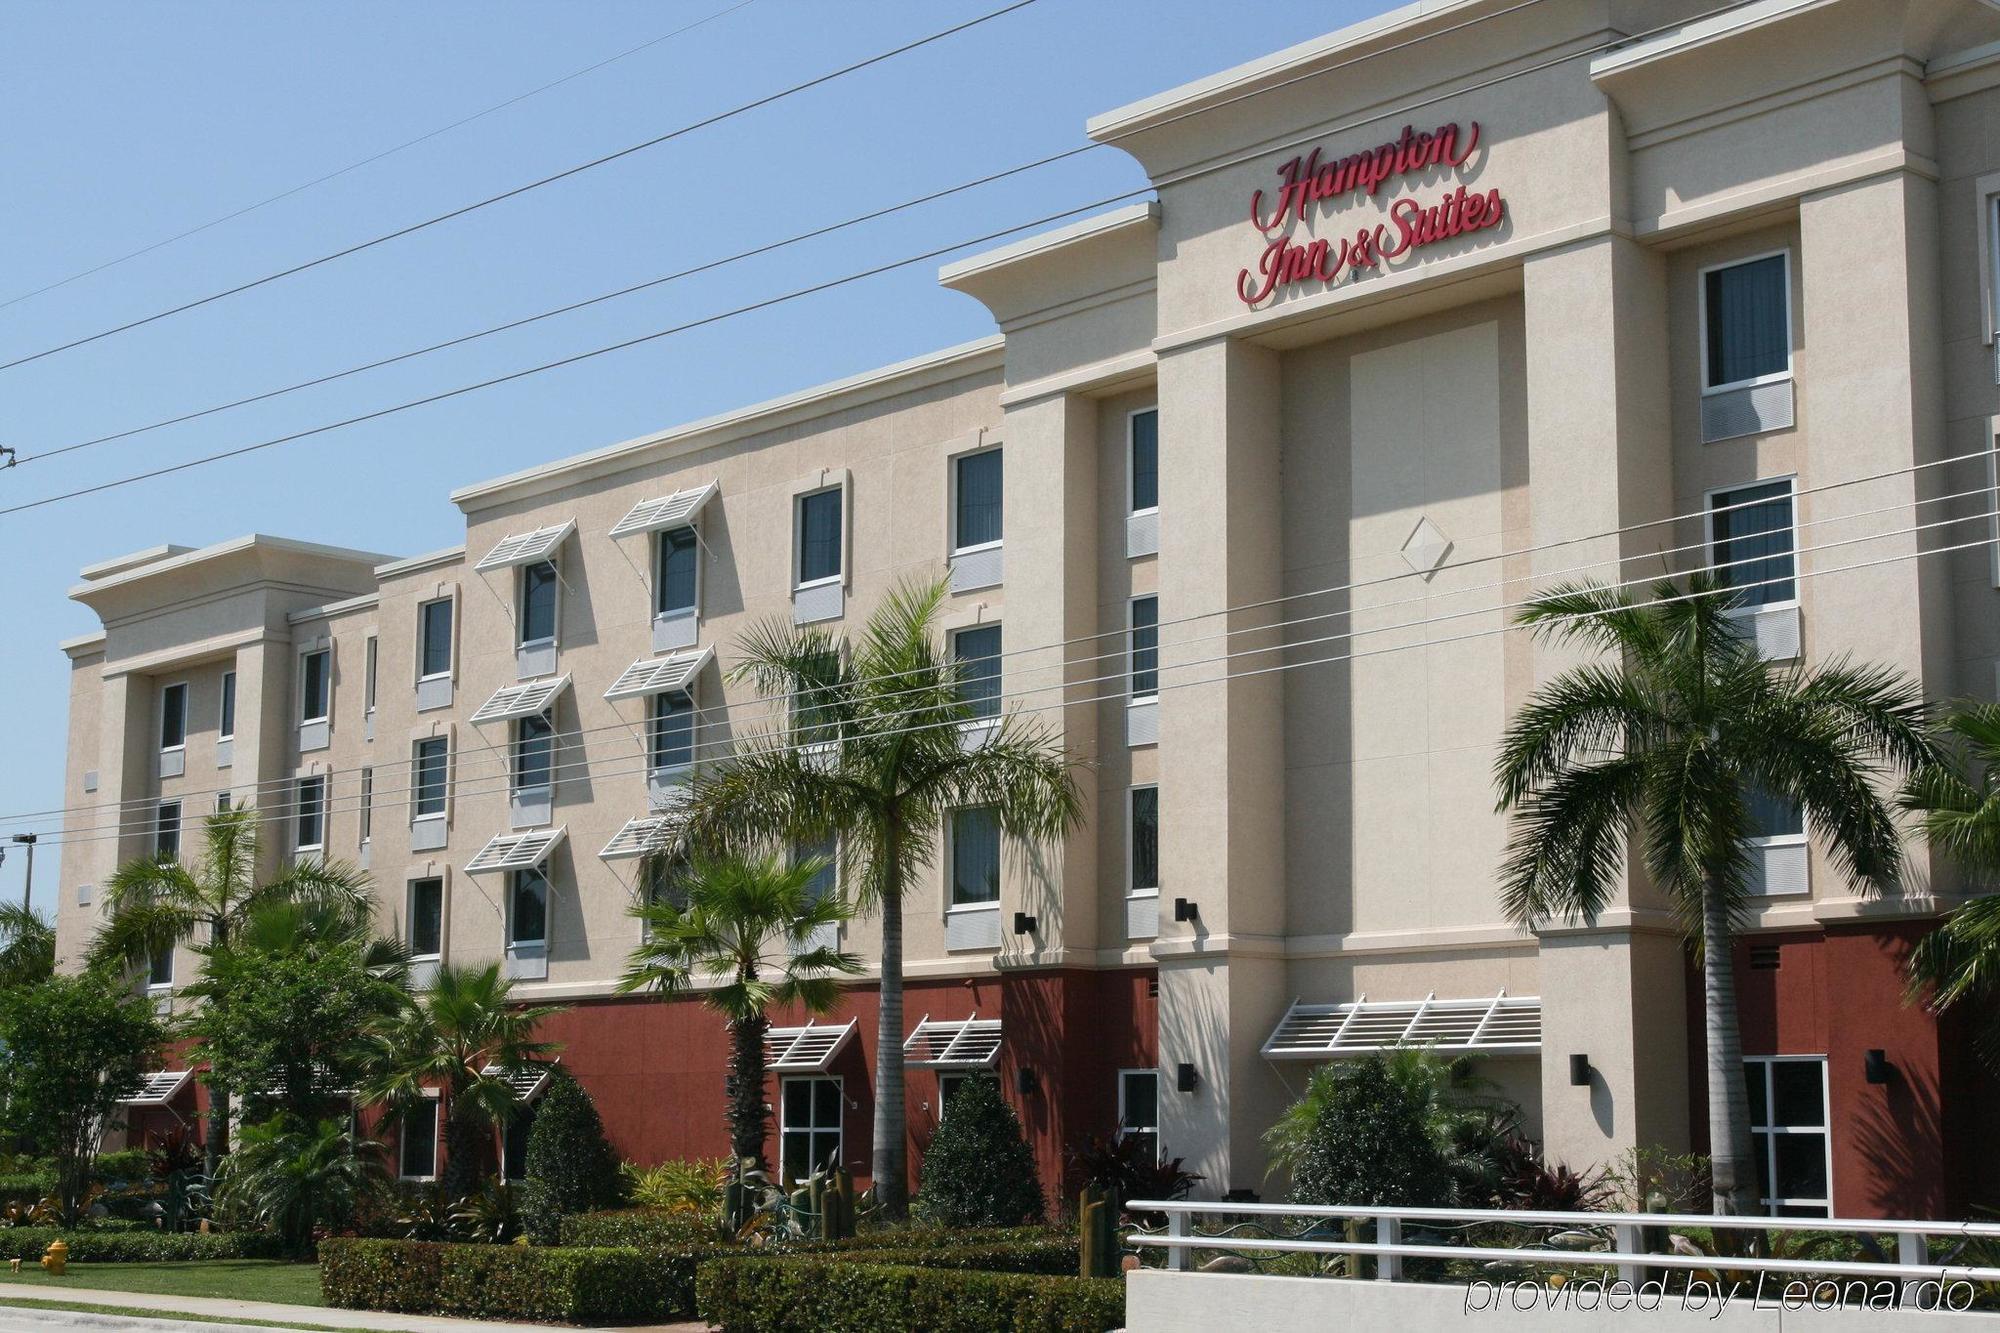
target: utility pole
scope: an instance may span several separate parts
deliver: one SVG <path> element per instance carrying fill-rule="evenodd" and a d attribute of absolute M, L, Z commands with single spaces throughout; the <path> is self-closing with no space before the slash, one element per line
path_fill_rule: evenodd
<path fill-rule="evenodd" d="M 17 844 L 24 844 L 26 848 L 26 859 L 23 910 L 29 910 L 32 896 L 32 882 L 34 859 L 34 851 L 38 836 L 33 833 L 12 835 L 11 841 Z"/>

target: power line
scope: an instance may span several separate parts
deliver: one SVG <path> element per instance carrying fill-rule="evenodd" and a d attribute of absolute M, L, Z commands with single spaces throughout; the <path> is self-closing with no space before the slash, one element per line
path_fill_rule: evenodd
<path fill-rule="evenodd" d="M 1920 557 L 1993 546 L 1996 537 L 1818 570 L 1798 570 L 1796 556 L 1867 542 L 1907 536 L 1942 527 L 1995 518 L 1999 510 L 1916 525 L 1909 528 L 1797 548 L 1793 573 L 1736 583 L 1727 591 L 1736 593 Z M 1331 643 L 1425 627 L 1472 615 L 1489 616 L 1523 608 L 1529 601 L 1485 607 L 1364 630 L 1231 651 L 1188 662 L 1160 662 L 1159 673 L 1232 663 L 1243 658 L 1274 653 L 1290 653 Z M 1456 643 L 1526 628 L 1518 622 L 1415 642 L 1309 658 L 1302 661 L 1227 671 L 1222 675 L 1188 681 L 1159 681 L 1156 693 L 1325 664 Z M 467 779 L 451 776 L 443 786 L 452 797 L 476 797 L 501 794 L 513 789 L 512 774 L 502 773 Z M 549 767 L 553 782 L 558 772 L 586 772 L 593 778 L 639 775 L 655 768 L 648 756 L 633 768 L 594 766 L 587 756 Z M 1004 716 L 1015 718 L 1130 698 L 1129 689 L 1121 688 L 1090 697 L 1015 708 Z M 1002 698 L 1018 701 L 1028 696 L 1129 679 L 1127 671 L 1027 690 L 1003 691 Z M 153 826 L 150 820 L 123 820 L 111 830 L 59 839 L 68 843 L 135 835 Z M 876 739 L 949 727 L 964 727 L 965 721 L 955 718 L 869 734 Z M 323 814 L 358 813 L 363 807 L 357 798 L 346 806 L 334 798 L 330 774 L 320 807 Z M 1762 564 L 1772 557 L 1757 555 L 1676 572 L 1680 577 L 1748 564 Z M 417 789 L 414 783 L 408 788 L 376 788 L 367 805 L 368 810 L 411 808 L 417 801 L 383 802 L 372 797 Z M 295 801 L 257 819 L 260 824 L 290 819 L 298 811 Z M 796 742 L 772 747 L 782 751 L 803 752 L 836 742 Z M 1624 590 L 1658 581 L 1657 575 L 1605 585 L 1612 590 Z M 736 748 L 734 739 L 691 746 L 726 752 Z M 1683 594 L 1657 600 L 1664 604 L 1687 600 L 1696 594 Z M 281 781 L 295 787 L 297 778 Z M 365 764 L 344 772 L 358 772 Z M 453 755 L 455 766 L 463 756 Z"/>
<path fill-rule="evenodd" d="M 226 460 L 425 406 L 654 341 L 897 270 L 1119 202 L 1150 192 L 1150 187 L 1141 187 L 1001 229 L 744 305 L 586 351 L 322 425 L 0 509 L 1 517 Z"/>
<path fill-rule="evenodd" d="M 1154 628 L 1161 630 L 1295 601 L 1370 588 L 1511 559 L 1517 559 L 1586 542 L 1597 542 L 1653 527 L 1707 518 L 1769 503 L 1759 498 L 1639 522 L 1614 529 L 1446 562 L 1429 571 L 1412 571 L 1304 590 L 1275 598 L 1184 615 L 1158 622 Z M 1549 580 L 1639 561 L 1664 561 L 1669 556 L 1711 548 L 1715 543 L 1706 540 L 1629 555 L 1619 554 L 1558 569 L 1540 571 L 1363 607 L 1348 607 L 1174 640 L 1174 647 L 1293 628 L 1330 619 L 1349 618 L 1397 607 L 1484 591 L 1497 591 L 1529 580 Z M 1992 487 L 1983 484 L 1975 488 L 1934 496 L 1923 496 L 1883 506 L 1794 520 L 1790 532 L 1978 496 L 1992 496 Z M 1805 497 L 1914 474 L 1948 464 L 1991 458 L 1999 449 L 1989 448 L 1791 491 L 1794 502 Z M 697 723 L 729 720 L 731 714 L 755 708 L 775 709 L 795 702 L 812 691 L 790 691 L 733 704 L 725 703 L 694 709 Z M 1007 651 L 979 661 L 1000 661 L 1130 634 L 1130 626 L 1120 627 Z M 73 813 L 88 813 L 122 807 L 151 807 L 158 799 L 149 795 L 120 802 L 106 802 L 0 816 L 0 824 Z M 554 732 L 551 739 L 562 742 L 611 731 L 633 734 L 650 723 L 644 720 L 637 723 L 621 722 Z M 1987 514 L 1946 519 L 1899 532 L 1878 533 L 1802 548 L 1810 552 L 1964 522 Z M 1127 655 L 1129 648 L 1121 648 L 1084 657 L 1067 657 L 1026 671 L 1064 670 Z M 194 797 L 289 786 L 293 778 L 271 778 L 251 788 L 228 787 L 188 792 Z M 1443 614 L 1419 621 L 1355 631 L 1351 634 L 1379 633 L 1483 612 L 1479 609 Z M 910 671 L 857 679 L 851 684 L 878 684 L 923 673 Z M 466 759 L 507 759 L 498 747 L 480 741 L 487 755 L 469 754 Z M 645 620 L 600 624 L 600 631 L 628 628 L 650 623 L 650 615 Z M 1753 556 L 1703 567 L 1710 571 L 1769 558 Z M 1613 585 L 1626 588 L 1639 586 L 1658 576 L 1647 576 Z M 1043 687 L 1033 691 L 1014 690 L 1009 697 L 1017 698 L 1059 687 Z M 1066 681 L 1064 688 L 1092 682 Z M 513 649 L 501 649 L 496 655 L 510 655 Z M 1297 640 L 1283 646 L 1298 647 Z"/>
<path fill-rule="evenodd" d="M 344 248 L 237 285 L 40 351 L 0 363 L 2 372 L 184 313 L 350 256 L 464 216 L 712 126 L 949 37 L 1039 2 L 1035 0 L 1012 0 L 1008 4 L 974 18 L 704 118 L 649 139 Z"/>
<path fill-rule="evenodd" d="M 96 437 L 26 455 L 16 461 L 26 463 L 94 447 L 272 399 L 451 348 L 707 272 L 872 221 L 1095 150 L 1103 145 L 1093 143 L 1065 150 L 971 180 L 647 280 L 428 345 L 238 399 Z"/>
<path fill-rule="evenodd" d="M 470 114 L 442 126 L 180 232 L 29 291 L 0 301 L 1 310 L 154 252 L 294 196 L 429 141 L 677 37 L 751 5 L 756 0 L 739 0 L 723 9 Z"/>

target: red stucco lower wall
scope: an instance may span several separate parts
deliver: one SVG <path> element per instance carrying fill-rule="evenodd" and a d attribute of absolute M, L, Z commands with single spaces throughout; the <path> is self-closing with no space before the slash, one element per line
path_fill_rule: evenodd
<path fill-rule="evenodd" d="M 1156 1065 L 1155 973 L 1148 971 L 1047 970 L 987 978 L 908 982 L 904 1033 L 922 1019 L 1000 1018 L 1004 1030 L 997 1075 L 1033 1146 L 1045 1189 L 1069 1191 L 1067 1157 L 1083 1137 L 1117 1128 L 1117 1070 Z M 677 1158 L 727 1156 L 724 1088 L 729 1053 L 723 1020 L 693 999 L 623 998 L 580 1002 L 545 1026 L 546 1036 L 562 1043 L 561 1062 L 590 1090 L 618 1152 L 642 1165 Z M 847 991 L 841 1009 L 821 1022 L 858 1020 L 856 1032 L 826 1071 L 844 1081 L 843 1156 L 858 1179 L 870 1178 L 877 988 L 859 985 Z M 906 1100 L 913 1174 L 937 1123 L 938 1076 L 929 1070 L 910 1070 Z M 776 1162 L 778 1078 L 772 1077 L 766 1095 L 775 1112 L 769 1152 Z M 1019 1069 L 1033 1070 L 1031 1091 L 1019 1092 Z M 804 1015 L 777 1013 L 773 1023 L 803 1023 Z"/>
<path fill-rule="evenodd" d="M 1744 1054 L 1826 1056 L 1834 1212 L 1847 1217 L 1959 1218 L 2000 1201 L 2000 1168 L 1982 1148 L 2000 1129 L 2000 1087 L 1975 1058 L 1968 1034 L 1976 1016 L 1953 1014 L 1942 1020 L 1904 999 L 1906 958 L 1931 922 L 1900 921 L 1833 925 L 1817 930 L 1758 935 L 1737 945 L 1736 960 Z M 1688 990 L 1691 1121 L 1696 1151 L 1707 1152 L 1706 1072 L 1699 979 L 1693 976 Z M 1865 1077 L 1866 1052 L 1880 1048 L 1892 1068 L 1888 1083 L 1870 1084 Z"/>

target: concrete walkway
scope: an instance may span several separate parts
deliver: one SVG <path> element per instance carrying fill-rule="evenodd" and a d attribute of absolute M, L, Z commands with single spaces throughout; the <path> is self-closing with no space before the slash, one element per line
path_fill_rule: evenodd
<path fill-rule="evenodd" d="M 158 1330 L 162 1333 L 247 1333 L 243 1319 L 276 1324 L 282 1327 L 313 1326 L 400 1333 L 550 1333 L 551 1325 L 437 1317 L 237 1300 L 166 1295 L 66 1286 L 0 1287 L 0 1333 L 59 1328 L 102 1330 Z M 171 1322 L 132 1316 L 39 1309 L 25 1303 L 41 1300 L 169 1312 L 177 1316 Z M 698 1323 L 619 1327 L 618 1333 L 705 1333 L 706 1326 Z"/>

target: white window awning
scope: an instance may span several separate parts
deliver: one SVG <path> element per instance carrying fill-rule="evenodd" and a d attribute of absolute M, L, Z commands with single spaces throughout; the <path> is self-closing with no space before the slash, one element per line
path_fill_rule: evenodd
<path fill-rule="evenodd" d="M 539 868 L 566 835 L 566 825 L 555 828 L 495 835 L 464 867 L 467 874 L 491 873 Z"/>
<path fill-rule="evenodd" d="M 476 572 L 531 564 L 549 557 L 576 528 L 575 519 L 570 519 L 561 524 L 507 536 L 473 567 Z"/>
<path fill-rule="evenodd" d="M 1439 1000 L 1434 993 L 1419 1001 L 1368 1001 L 1365 994 L 1350 1004 L 1309 1004 L 1294 1001 L 1263 1046 L 1264 1057 L 1274 1060 L 1325 1060 L 1384 1052 L 1407 1046 L 1427 1047 L 1442 1052 L 1497 1054 L 1538 1053 L 1541 1047 L 1541 998 L 1510 996 L 1503 990 L 1493 997 Z"/>
<path fill-rule="evenodd" d="M 604 699 L 611 700 L 647 696 L 674 691 L 687 691 L 714 655 L 712 645 L 672 653 L 665 656 L 640 659 L 625 670 L 604 693 Z"/>
<path fill-rule="evenodd" d="M 498 1064 L 488 1064 L 481 1069 L 481 1076 L 488 1078 L 501 1078 L 509 1084 L 517 1102 L 525 1104 L 533 1101 L 546 1090 L 553 1068 L 552 1064 L 530 1063 L 511 1072 L 504 1071 Z"/>
<path fill-rule="evenodd" d="M 999 1019 L 978 1019 L 975 1015 L 964 1020 L 932 1020 L 925 1016 L 904 1042 L 905 1066 L 948 1071 L 990 1069 L 996 1065 L 1001 1045 L 1002 1025 Z"/>
<path fill-rule="evenodd" d="M 600 860 L 633 859 L 669 850 L 673 842 L 673 820 L 665 816 L 650 816 L 630 819 L 598 853 Z"/>
<path fill-rule="evenodd" d="M 637 533 L 659 531 L 693 524 L 703 508 L 718 491 L 718 483 L 712 481 L 702 486 L 678 491 L 666 497 L 641 501 L 612 528 L 609 535 L 616 537 Z"/>
<path fill-rule="evenodd" d="M 548 710 L 570 683 L 571 675 L 565 674 L 556 678 L 531 681 L 502 687 L 471 715 L 470 721 L 475 724 L 511 720 L 540 714 Z"/>
<path fill-rule="evenodd" d="M 183 1089 L 193 1075 L 191 1070 L 174 1071 L 156 1071 L 145 1074 L 140 1088 L 128 1095 L 119 1099 L 119 1106 L 152 1106 L 165 1105 Z"/>
<path fill-rule="evenodd" d="M 850 1020 L 844 1024 L 820 1024 L 810 1021 L 803 1026 L 769 1028 L 765 1035 L 765 1059 L 767 1071 L 788 1073 L 823 1073 L 854 1033 L 857 1021 Z"/>

